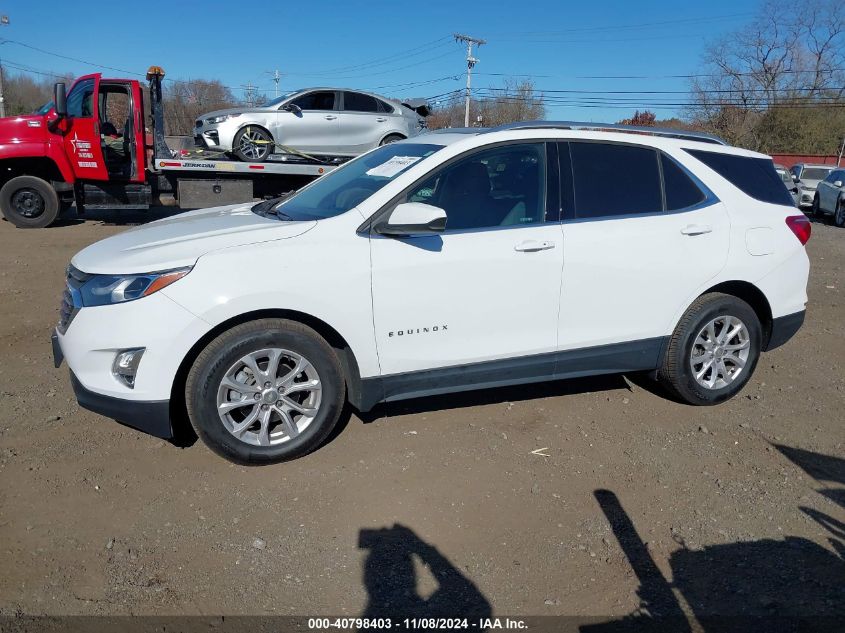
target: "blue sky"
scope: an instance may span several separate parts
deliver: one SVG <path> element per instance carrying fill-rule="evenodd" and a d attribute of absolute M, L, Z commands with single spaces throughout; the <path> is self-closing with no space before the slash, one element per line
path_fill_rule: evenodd
<path fill-rule="evenodd" d="M 32 71 L 84 73 L 101 71 L 113 77 L 127 74 L 61 58 L 56 54 L 142 74 L 151 63 L 164 67 L 169 78 L 217 78 L 243 96 L 242 86 L 251 82 L 269 96 L 275 93 L 271 70 L 280 70 L 282 90 L 318 85 L 344 86 L 371 90 L 393 97 L 434 96 L 465 87 L 465 50 L 450 35 L 459 31 L 488 40 L 475 54 L 480 61 L 474 71 L 473 86 L 480 89 L 500 87 L 505 76 L 530 76 L 537 87 L 556 102 L 547 104 L 547 118 L 612 122 L 630 115 L 638 105 L 650 104 L 661 119 L 677 113 L 686 95 L 609 95 L 606 91 L 686 91 L 688 79 L 667 77 L 700 71 L 700 56 L 705 43 L 748 22 L 760 5 L 754 0 L 712 0 L 707 3 L 681 3 L 676 1 L 575 3 L 559 1 L 417 2 L 394 0 L 295 2 L 138 1 L 125 4 L 95 0 L 76 3 L 44 1 L 27 3 L 0 1 L 0 12 L 9 16 L 11 25 L 1 27 L 0 54 L 8 72 L 17 72 L 12 65 Z M 555 90 L 590 91 L 577 93 L 547 92 Z M 656 100 L 668 105 L 654 108 Z M 616 99 L 611 108 L 605 99 Z"/>

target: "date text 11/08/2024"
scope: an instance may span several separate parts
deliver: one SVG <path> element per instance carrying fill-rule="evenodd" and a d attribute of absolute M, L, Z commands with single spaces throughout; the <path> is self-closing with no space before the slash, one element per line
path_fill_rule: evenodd
<path fill-rule="evenodd" d="M 529 628 L 524 620 L 508 618 L 497 618 L 480 618 L 476 620 L 465 618 L 407 618 L 403 619 L 381 618 L 308 618 L 308 630 L 329 630 L 333 629 L 346 630 L 374 630 L 379 629 L 388 630 L 392 629 L 421 630 L 473 629 L 482 630 L 521 630 Z"/>

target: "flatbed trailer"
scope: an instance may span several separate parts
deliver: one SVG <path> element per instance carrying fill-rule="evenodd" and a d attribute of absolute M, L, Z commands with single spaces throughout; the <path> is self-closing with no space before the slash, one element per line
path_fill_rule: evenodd
<path fill-rule="evenodd" d="M 162 88 L 163 69 L 153 66 L 148 71 L 150 106 L 150 134 L 145 123 L 144 93 L 138 80 L 103 78 L 100 73 L 79 77 L 67 92 L 64 83 L 55 84 L 53 106 L 36 114 L 0 119 L 0 210 L 6 219 L 23 228 L 47 227 L 74 204 L 81 214 L 87 208 L 146 208 L 159 203 L 165 195 L 171 196 L 181 208 L 198 208 L 243 202 L 287 193 L 332 170 L 345 159 L 316 158 L 295 154 L 275 154 L 265 163 L 250 163 L 233 160 L 224 155 L 200 151 L 184 153 L 170 148 L 165 141 Z M 128 104 L 127 120 L 123 135 L 116 135 L 122 142 L 124 151 L 118 164 L 112 159 L 103 134 L 109 95 L 121 94 Z"/>

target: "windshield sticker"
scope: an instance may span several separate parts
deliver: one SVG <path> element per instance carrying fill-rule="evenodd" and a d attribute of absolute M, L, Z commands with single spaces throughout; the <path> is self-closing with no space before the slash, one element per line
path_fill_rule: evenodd
<path fill-rule="evenodd" d="M 366 171 L 366 175 L 371 176 L 391 178 L 409 166 L 421 159 L 421 157 L 415 156 L 394 156 L 381 165 L 372 168 Z"/>

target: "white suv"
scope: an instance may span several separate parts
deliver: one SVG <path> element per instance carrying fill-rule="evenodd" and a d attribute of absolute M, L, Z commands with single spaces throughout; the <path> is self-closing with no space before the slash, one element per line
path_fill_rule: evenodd
<path fill-rule="evenodd" d="M 698 405 L 712 405 L 734 396 L 750 378 L 761 353 L 787 341 L 803 324 L 809 264 L 804 245 L 810 234 L 810 223 L 795 208 L 769 157 L 723 145 L 709 137 L 669 131 L 562 123 L 527 123 L 491 130 L 434 133 L 374 149 L 283 200 L 194 211 L 136 228 L 89 246 L 73 258 L 54 344 L 57 365 L 66 357 L 80 405 L 166 439 L 181 431 L 186 416 L 198 435 L 218 454 L 239 463 L 271 463 L 299 456 L 320 446 L 336 424 L 346 401 L 362 412 L 380 402 L 480 388 L 616 372 L 651 371 L 679 400 Z"/>

